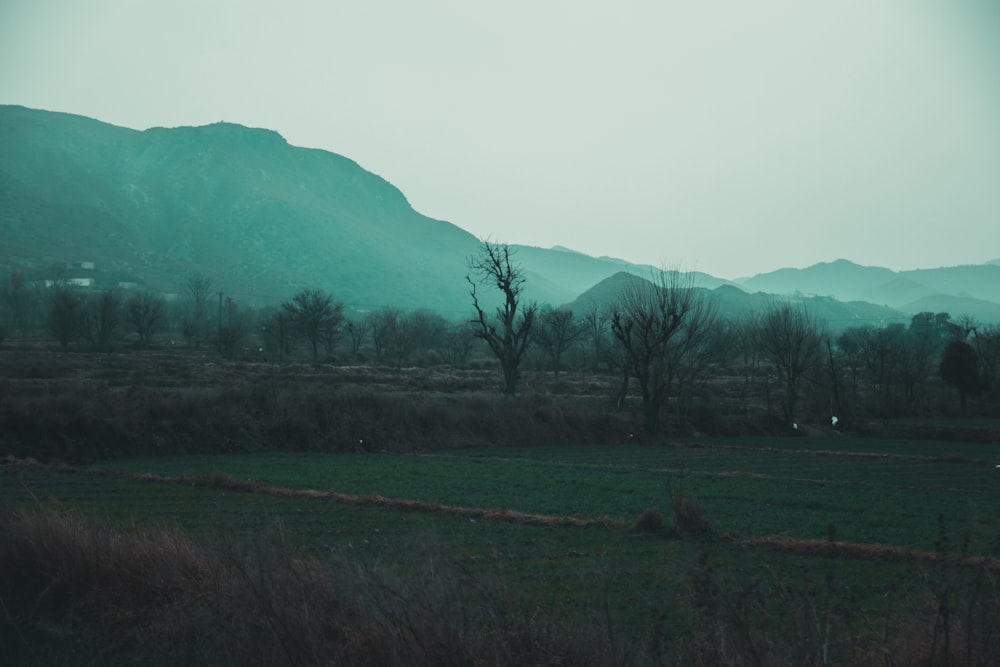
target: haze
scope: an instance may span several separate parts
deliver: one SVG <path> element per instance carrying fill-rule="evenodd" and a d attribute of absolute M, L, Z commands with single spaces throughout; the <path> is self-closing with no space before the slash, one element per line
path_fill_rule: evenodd
<path fill-rule="evenodd" d="M 702 270 L 726 278 L 841 258 L 900 270 L 985 262 L 1000 254 L 1000 3 L 981 1 L 884 0 L 713 2 L 473 2 L 381 0 L 320 2 L 76 0 L 6 0 L 0 7 L 0 102 L 74 113 L 129 127 L 200 125 L 221 120 L 277 130 L 292 144 L 343 153 L 399 187 L 418 211 L 496 240 L 542 246 L 562 245 L 590 254 Z"/>

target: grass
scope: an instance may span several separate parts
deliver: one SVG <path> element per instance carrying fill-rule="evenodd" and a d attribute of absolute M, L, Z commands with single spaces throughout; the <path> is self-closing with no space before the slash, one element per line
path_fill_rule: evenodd
<path fill-rule="evenodd" d="M 840 540 L 884 544 L 931 551 L 937 538 L 936 518 L 940 515 L 957 535 L 968 532 L 976 538 L 970 548 L 974 554 L 989 554 L 1000 531 L 1000 499 L 995 492 L 996 472 L 994 466 L 975 460 L 933 459 L 927 454 L 904 456 L 898 443 L 845 438 L 853 448 L 845 453 L 788 448 L 788 439 L 773 438 L 742 444 L 733 439 L 681 441 L 662 447 L 637 446 L 463 450 L 421 455 L 374 455 L 274 454 L 183 457 L 117 461 L 91 466 L 91 470 L 197 476 L 221 474 L 278 486 L 364 495 L 379 495 L 452 505 L 514 510 L 528 513 L 631 522 L 647 507 L 670 510 L 666 484 L 683 479 L 685 493 L 697 500 L 717 531 L 751 538 L 774 534 L 805 539 L 826 539 L 827 525 L 835 524 Z M 795 440 L 801 447 L 813 444 L 808 440 Z M 926 452 L 936 445 L 923 443 Z"/>
<path fill-rule="evenodd" d="M 541 664 L 990 664 L 985 648 L 1000 645 L 1000 597 L 995 586 L 1000 522 L 995 424 L 981 424 L 971 441 L 851 437 L 814 427 L 812 437 L 629 438 L 628 413 L 606 413 L 606 397 L 587 392 L 554 397 L 541 391 L 511 402 L 483 393 L 483 374 L 401 372 L 391 377 L 372 368 L 219 364 L 151 355 L 75 372 L 75 355 L 33 367 L 3 356 L 14 372 L 0 383 L 0 428 L 12 453 L 75 461 L 77 466 L 0 465 L 0 653 L 40 664 L 142 662 L 153 664 L 304 664 L 358 661 L 373 636 L 393 638 L 384 664 L 444 663 Z M 324 635 L 324 627 L 347 628 L 347 634 Z"/>
<path fill-rule="evenodd" d="M 944 560 L 905 558 L 874 547 L 926 545 L 932 551 L 944 532 L 949 539 L 941 549 L 959 553 L 968 521 L 950 492 L 930 494 L 897 479 L 913 461 L 903 458 L 876 459 L 881 465 L 900 466 L 895 476 L 884 470 L 879 487 L 851 466 L 833 466 L 840 483 L 812 481 L 811 499 L 824 484 L 834 489 L 806 523 L 791 499 L 804 488 L 789 488 L 788 459 L 811 461 L 806 452 L 767 447 L 771 470 L 750 447 L 743 452 L 745 468 L 756 462 L 756 472 L 729 468 L 736 447 L 729 442 L 678 444 L 672 448 L 614 447 L 452 451 L 445 455 L 353 455 L 291 454 L 208 456 L 108 462 L 81 470 L 19 465 L 0 466 L 0 506 L 53 509 L 103 517 L 117 531 L 157 525 L 180 528 L 199 542 L 278 531 L 282 541 L 337 572 L 376 569 L 422 601 L 429 593 L 416 593 L 430 563 L 450 579 L 446 600 L 463 599 L 486 585 L 502 590 L 505 613 L 547 619 L 546 624 L 601 627 L 601 643 L 592 654 L 607 657 L 627 649 L 640 665 L 652 661 L 656 650 L 684 656 L 718 647 L 697 623 L 727 634 L 743 656 L 762 651 L 782 634 L 777 621 L 800 624 L 795 636 L 800 647 L 784 646 L 787 656 L 823 645 L 813 626 L 787 614 L 817 613 L 815 599 L 833 585 L 837 605 L 837 655 L 853 654 L 860 665 L 880 632 L 926 656 L 931 646 L 911 647 L 931 634 L 907 639 L 899 633 L 917 623 L 933 629 L 942 589 L 947 592 L 946 610 L 979 609 L 967 594 L 982 568 L 951 568 Z M 852 515 L 863 501 L 854 486 L 873 493 L 898 485 L 913 505 L 903 514 L 897 501 L 862 512 L 864 526 L 892 526 L 901 539 L 871 543 L 869 550 L 824 550 L 831 517 Z M 690 499 L 712 523 L 713 533 L 692 539 L 671 539 L 669 531 L 633 531 L 637 518 L 650 508 L 671 509 L 665 483 L 672 478 L 677 496 Z M 404 509 L 405 503 L 347 503 L 301 493 L 271 494 L 261 484 L 425 501 L 427 507 Z M 585 528 L 568 523 L 532 523 L 453 511 L 457 508 L 503 508 L 534 514 L 602 520 Z M 988 542 L 992 524 L 980 520 L 967 551 L 984 554 L 996 546 Z M 953 504 L 956 515 L 937 523 L 934 509 Z M 769 500 L 767 513 L 745 514 L 761 497 Z M 471 607 L 488 616 L 498 611 L 479 598 Z M 983 485 L 981 510 L 996 510 Z M 168 483 L 143 474 L 189 476 Z M 836 524 L 836 540 L 855 540 Z M 899 610 L 918 616 L 902 624 Z M 755 528 L 752 535 L 738 530 L 744 522 Z M 802 520 L 806 528 L 797 532 L 788 526 Z"/>

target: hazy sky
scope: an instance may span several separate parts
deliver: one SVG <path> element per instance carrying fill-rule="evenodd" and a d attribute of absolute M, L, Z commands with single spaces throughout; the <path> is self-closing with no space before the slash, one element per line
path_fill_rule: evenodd
<path fill-rule="evenodd" d="M 277 130 L 292 144 L 327 149 L 349 157 L 398 186 L 418 211 L 494 240 L 543 246 L 564 245 L 590 254 L 703 271 L 728 278 L 841 258 L 898 269 L 977 263 L 1000 257 L 1000 0 L 574 0 L 273 0 L 0 0 L 0 102 L 74 113 L 129 127 L 200 125 L 222 120 Z"/>

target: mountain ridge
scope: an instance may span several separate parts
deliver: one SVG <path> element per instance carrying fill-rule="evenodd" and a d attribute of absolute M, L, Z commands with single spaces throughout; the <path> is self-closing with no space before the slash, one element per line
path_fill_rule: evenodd
<path fill-rule="evenodd" d="M 3 104 L 0 108 L 0 267 L 26 269 L 40 278 L 51 264 L 95 263 L 106 282 L 128 280 L 162 292 L 177 291 L 185 276 L 197 272 L 211 277 L 216 288 L 249 304 L 274 303 L 307 286 L 326 289 L 356 310 L 382 307 L 427 308 L 458 316 L 470 310 L 467 259 L 478 251 L 480 240 L 459 226 L 415 212 L 402 190 L 349 158 L 323 149 L 293 146 L 273 130 L 222 122 L 193 127 L 131 129 L 72 114 Z M 736 286 L 747 292 L 785 293 L 791 279 L 800 281 L 793 291 L 819 293 L 811 288 L 840 284 L 839 296 L 848 301 L 868 294 L 901 305 L 952 290 L 955 299 L 991 301 L 983 290 L 967 284 L 981 274 L 957 266 L 947 276 L 928 269 L 901 273 L 840 260 L 812 269 L 783 269 L 734 282 L 699 272 L 689 274 L 694 284 L 705 289 Z M 525 297 L 553 305 L 567 304 L 620 271 L 647 277 L 659 269 L 609 257 L 592 257 L 562 245 L 547 249 L 510 243 L 529 277 Z M 1000 261 L 985 266 L 1000 273 Z"/>

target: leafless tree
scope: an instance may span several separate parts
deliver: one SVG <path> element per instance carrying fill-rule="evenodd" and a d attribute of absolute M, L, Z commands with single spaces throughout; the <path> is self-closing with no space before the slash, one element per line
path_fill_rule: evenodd
<path fill-rule="evenodd" d="M 513 252 L 507 244 L 494 243 L 486 239 L 481 242 L 479 253 L 469 258 L 466 280 L 470 284 L 475 316 L 472 322 L 476 337 L 484 339 L 500 363 L 504 379 L 504 395 L 515 396 L 519 365 L 528 346 L 537 310 L 537 304 L 522 304 L 522 293 L 526 280 L 522 266 L 513 263 Z M 492 285 L 501 292 L 503 301 L 496 309 L 492 317 L 487 315 L 477 293 L 478 285 Z"/>
<path fill-rule="evenodd" d="M 114 343 L 120 334 L 121 322 L 121 297 L 116 290 L 107 290 L 92 298 L 88 301 L 84 318 L 85 334 L 96 350 L 106 353 L 110 361 Z"/>
<path fill-rule="evenodd" d="M 305 289 L 294 295 L 291 301 L 283 302 L 282 307 L 293 328 L 311 344 L 313 362 L 318 361 L 318 345 L 328 337 L 339 332 L 343 319 L 343 304 L 334 301 L 333 295 L 318 289 Z"/>
<path fill-rule="evenodd" d="M 208 309 L 212 284 L 209 278 L 199 273 L 188 276 L 181 289 L 186 302 L 186 312 L 182 322 L 182 333 L 189 344 L 199 347 L 206 336 L 208 329 Z M 220 320 L 219 327 L 224 325 Z"/>
<path fill-rule="evenodd" d="M 583 329 L 590 344 L 593 355 L 592 370 L 597 371 L 602 359 L 606 359 L 609 340 L 609 324 L 612 318 L 612 311 L 607 309 L 601 309 L 593 302 L 584 314 Z"/>
<path fill-rule="evenodd" d="M 707 311 L 702 294 L 694 289 L 689 280 L 684 278 L 676 271 L 660 271 L 649 280 L 636 278 L 624 288 L 615 307 L 612 319 L 612 333 L 622 349 L 622 367 L 626 383 L 629 376 L 635 378 L 639 386 L 643 407 L 643 426 L 651 434 L 659 430 L 661 410 L 668 398 L 678 362 L 686 345 L 681 334 L 689 327 L 693 330 L 700 326 L 696 321 Z"/>
<path fill-rule="evenodd" d="M 980 374 L 980 367 L 977 353 L 972 345 L 962 340 L 953 340 L 947 344 L 939 365 L 939 375 L 947 384 L 954 387 L 959 395 L 961 411 L 965 415 L 968 395 L 973 395 L 982 390 L 984 384 Z"/>
<path fill-rule="evenodd" d="M 13 322 L 14 328 L 19 330 L 23 329 L 26 323 L 29 301 L 23 272 L 16 269 L 12 269 L 9 275 L 9 282 L 5 297 L 9 307 Z"/>
<path fill-rule="evenodd" d="M 371 324 L 369 320 L 364 318 L 353 318 L 347 320 L 345 326 L 351 341 L 352 358 L 358 359 L 362 346 L 369 335 L 371 331 Z"/>
<path fill-rule="evenodd" d="M 163 317 L 166 309 L 166 300 L 161 296 L 143 291 L 135 294 L 128 299 L 125 305 L 126 319 L 138 336 L 140 346 L 148 345 Z"/>
<path fill-rule="evenodd" d="M 533 328 L 532 336 L 534 340 L 543 350 L 551 362 L 554 377 L 558 378 L 561 367 L 561 359 L 564 352 L 586 332 L 579 322 L 574 321 L 572 310 L 547 308 L 541 311 Z"/>
<path fill-rule="evenodd" d="M 781 406 L 785 423 L 791 425 L 795 423 L 797 405 L 802 381 L 816 366 L 820 357 L 823 336 L 818 324 L 801 308 L 788 304 L 781 304 L 764 313 L 759 319 L 755 338 L 758 348 L 766 360 L 773 366 L 782 388 Z"/>
<path fill-rule="evenodd" d="M 291 333 L 290 319 L 283 309 L 273 310 L 269 309 L 260 315 L 259 328 L 265 348 L 268 354 L 277 354 L 278 359 L 281 360 L 290 353 Z"/>
<path fill-rule="evenodd" d="M 59 343 L 63 350 L 67 349 L 69 345 L 77 336 L 80 330 L 81 302 L 81 296 L 62 285 L 51 288 L 48 318 L 49 329 Z"/>
<path fill-rule="evenodd" d="M 224 320 L 218 330 L 218 348 L 221 355 L 227 359 L 231 359 L 236 353 L 238 347 L 245 337 L 249 324 L 250 317 L 242 311 L 231 298 L 227 298 Z"/>
<path fill-rule="evenodd" d="M 991 389 L 995 390 L 999 388 L 997 380 L 1000 379 L 1000 325 L 977 326 L 972 333 L 972 343 L 976 349 L 978 358 L 980 362 L 980 375 L 984 383 L 984 389 Z"/>
<path fill-rule="evenodd" d="M 445 334 L 445 347 L 449 363 L 464 369 L 476 338 L 474 330 L 471 327 L 469 322 L 452 323 Z"/>
<path fill-rule="evenodd" d="M 727 352 L 728 334 L 727 328 L 719 322 L 714 305 L 700 292 L 695 292 L 695 297 L 689 312 L 676 335 L 672 337 L 667 347 L 667 370 L 670 380 L 676 388 L 676 415 L 679 423 L 687 423 L 692 404 L 699 388 L 706 382 L 712 369 L 723 362 Z"/>
<path fill-rule="evenodd" d="M 380 363 L 386 355 L 390 354 L 402 314 L 397 308 L 384 307 L 368 315 L 368 320 L 375 352 L 376 361 Z"/>

